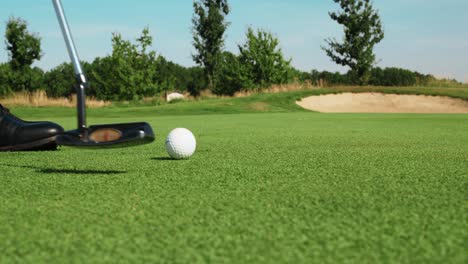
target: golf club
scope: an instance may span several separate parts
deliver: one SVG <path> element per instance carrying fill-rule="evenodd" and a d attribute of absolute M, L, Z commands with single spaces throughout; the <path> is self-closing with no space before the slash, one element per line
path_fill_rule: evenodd
<path fill-rule="evenodd" d="M 81 65 L 79 58 L 65 14 L 60 0 L 52 0 L 59 23 L 75 73 L 76 80 L 78 127 L 76 130 L 68 131 L 62 134 L 57 137 L 57 145 L 64 146 L 90 148 L 115 148 L 126 147 L 150 143 L 154 141 L 155 137 L 151 126 L 145 122 L 121 124 L 114 124 L 87 126 L 86 117 L 86 100 L 85 90 L 90 86 Z"/>

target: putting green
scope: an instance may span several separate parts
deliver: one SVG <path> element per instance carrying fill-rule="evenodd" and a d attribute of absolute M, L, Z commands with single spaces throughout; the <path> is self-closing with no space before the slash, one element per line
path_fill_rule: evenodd
<path fill-rule="evenodd" d="M 146 120 L 152 124 L 158 137 L 154 144 L 135 148 L 100 151 L 65 149 L 55 152 L 0 153 L 0 236 L 1 262 L 141 262 L 290 263 L 391 262 L 420 263 L 463 263 L 467 257 L 465 241 L 468 234 L 466 220 L 466 197 L 468 162 L 468 120 L 467 115 L 355 114 L 320 114 L 305 112 L 250 114 L 169 116 L 130 115 L 140 110 L 113 108 L 93 119 L 89 123 L 128 122 Z M 190 161 L 175 161 L 167 159 L 163 143 L 165 135 L 174 127 L 188 127 L 198 138 L 198 151 Z M 60 117 L 60 112 L 53 109 L 38 109 L 29 115 L 35 117 L 56 114 L 50 118 L 70 128 L 74 127 L 74 117 Z M 128 112 L 128 117 L 115 117 L 124 111 Z"/>

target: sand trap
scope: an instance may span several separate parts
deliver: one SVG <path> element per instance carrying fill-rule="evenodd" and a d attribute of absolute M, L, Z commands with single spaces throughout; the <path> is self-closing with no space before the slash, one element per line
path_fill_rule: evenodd
<path fill-rule="evenodd" d="M 295 103 L 306 109 L 326 113 L 468 113 L 468 102 L 460 99 L 456 99 L 447 97 L 433 96 L 405 95 L 370 93 L 344 93 L 340 94 L 335 94 L 307 97 Z"/>

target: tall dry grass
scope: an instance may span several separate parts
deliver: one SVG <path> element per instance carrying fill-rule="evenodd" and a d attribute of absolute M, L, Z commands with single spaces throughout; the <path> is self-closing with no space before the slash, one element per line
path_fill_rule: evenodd
<path fill-rule="evenodd" d="M 74 95 L 70 98 L 49 98 L 45 91 L 40 90 L 29 93 L 30 92 L 21 92 L 15 93 L 8 97 L 0 99 L 0 103 L 9 106 L 23 106 L 42 107 L 51 106 L 72 107 L 76 107 L 76 95 Z M 112 102 L 103 101 L 88 97 L 86 101 L 87 107 L 94 108 L 98 108 L 110 105 Z"/>
<path fill-rule="evenodd" d="M 309 82 L 302 83 L 298 82 L 294 83 L 277 85 L 273 85 L 266 89 L 256 90 L 251 90 L 241 91 L 234 94 L 234 97 L 245 97 L 260 93 L 276 93 L 287 92 L 298 91 L 314 89 L 320 88 L 315 86 L 314 86 Z"/>
<path fill-rule="evenodd" d="M 184 94 L 188 100 L 195 99 L 223 98 L 231 98 L 235 97 L 237 98 L 242 97 L 246 97 L 257 94 L 262 93 L 275 93 L 286 92 L 299 91 L 303 90 L 318 89 L 322 86 L 315 86 L 308 82 L 293 82 L 295 83 L 276 85 L 271 85 L 270 87 L 262 89 L 243 90 L 235 93 L 233 96 L 223 95 L 218 95 L 214 94 L 211 90 L 207 89 L 200 92 L 200 96 L 196 98 L 193 97 L 189 94 Z"/>

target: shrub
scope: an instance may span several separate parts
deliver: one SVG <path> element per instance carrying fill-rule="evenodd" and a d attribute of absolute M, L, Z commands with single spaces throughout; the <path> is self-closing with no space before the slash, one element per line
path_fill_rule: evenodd
<path fill-rule="evenodd" d="M 377 67 L 372 69 L 369 84 L 376 86 L 430 86 L 435 84 L 439 84 L 439 86 L 444 86 L 440 84 L 445 84 L 453 86 L 456 82 L 449 80 L 442 81 L 437 79 L 431 75 L 425 75 L 418 72 L 400 68 L 381 68 Z M 321 72 L 314 70 L 309 73 L 299 73 L 298 75 L 301 81 L 310 81 L 313 85 L 320 86 L 352 85 L 354 84 L 353 79 L 350 72 L 343 74 L 344 73 L 323 71 Z"/>
<path fill-rule="evenodd" d="M 320 72 L 316 70 L 313 70 L 309 73 L 301 73 L 300 77 L 302 81 L 307 81 L 316 86 L 324 86 L 347 85 L 351 85 L 353 82 L 351 77 L 349 73 L 343 74 L 339 72 L 334 72 L 324 71 Z"/>
<path fill-rule="evenodd" d="M 75 75 L 73 67 L 70 63 L 64 63 L 60 65 L 47 72 L 44 77 L 45 90 L 48 97 L 52 97 L 56 98 L 61 97 L 67 97 L 71 95 L 74 91 L 75 80 L 74 75 Z"/>
<path fill-rule="evenodd" d="M 44 84 L 44 72 L 40 68 L 34 67 L 35 68 L 25 67 L 14 71 L 9 63 L 5 63 L 0 65 L 0 95 L 3 96 L 7 95 L 13 92 L 32 92 L 38 90 L 42 88 Z"/>
<path fill-rule="evenodd" d="M 220 95 L 229 95 L 231 96 L 243 89 L 247 89 L 253 87 L 252 77 L 251 73 L 248 68 L 243 64 L 235 54 L 228 52 L 224 52 L 222 56 L 222 60 L 219 79 L 220 81 L 217 86 L 213 88 L 213 93 Z"/>
<path fill-rule="evenodd" d="M 13 92 L 10 85 L 10 81 L 12 72 L 9 64 L 7 63 L 3 63 L 1 64 L 0 65 L 0 97 L 6 96 L 11 94 Z"/>
<path fill-rule="evenodd" d="M 388 68 L 382 69 L 378 67 L 373 69 L 372 68 L 371 77 L 369 83 L 376 86 L 413 86 L 417 84 L 417 73 L 409 70 L 398 68 Z"/>
<path fill-rule="evenodd" d="M 102 58 L 96 58 L 92 65 L 92 70 L 90 75 L 95 87 L 99 89 L 90 88 L 91 92 L 95 94 L 98 99 L 109 100 L 137 100 L 146 97 L 151 97 L 161 92 L 161 88 L 157 85 L 156 64 L 156 52 L 147 50 L 152 44 L 152 38 L 149 34 L 149 30 L 145 28 L 142 33 L 141 37 L 137 39 L 137 44 L 134 44 L 127 40 L 123 40 L 120 34 L 114 33 L 112 38 L 113 48 L 112 55 Z"/>
<path fill-rule="evenodd" d="M 28 67 L 25 67 L 20 69 L 15 70 L 11 70 L 10 74 L 8 76 L 7 84 L 13 92 L 32 92 L 42 88 L 44 84 L 44 72 L 40 68 L 36 67 L 32 68 Z"/>
<path fill-rule="evenodd" d="M 294 73 L 289 60 L 285 60 L 281 50 L 279 47 L 279 40 L 270 33 L 262 30 L 257 30 L 256 32 L 251 28 L 249 28 L 247 34 L 247 40 L 245 44 L 239 46 L 240 53 L 239 58 L 239 62 L 246 70 L 248 77 L 255 87 L 243 87 L 246 88 L 254 88 L 258 87 L 263 88 L 267 87 L 273 84 L 285 84 L 293 81 Z"/>
<path fill-rule="evenodd" d="M 74 69 L 71 63 L 63 63 L 58 66 L 50 70 L 44 74 L 44 87 L 48 97 L 56 98 L 63 97 L 70 97 L 71 95 L 76 93 L 75 89 L 76 79 Z M 88 73 L 92 73 L 92 64 L 85 62 L 81 62 L 82 67 L 89 79 L 90 75 Z M 95 96 L 94 92 L 95 88 L 93 85 L 85 92 L 89 95 Z M 92 80 L 87 80 L 89 81 L 92 83 Z"/>
<path fill-rule="evenodd" d="M 187 69 L 188 71 L 188 75 L 187 86 L 186 90 L 193 96 L 199 96 L 201 93 L 201 91 L 205 90 L 208 86 L 205 76 L 204 70 L 200 67 L 192 67 Z"/>
<path fill-rule="evenodd" d="M 187 91 L 189 84 L 191 80 L 191 68 L 186 68 L 173 62 L 166 60 L 163 56 L 159 56 L 156 61 L 156 67 L 155 65 L 156 73 L 156 77 L 157 83 L 162 91 Z"/>

